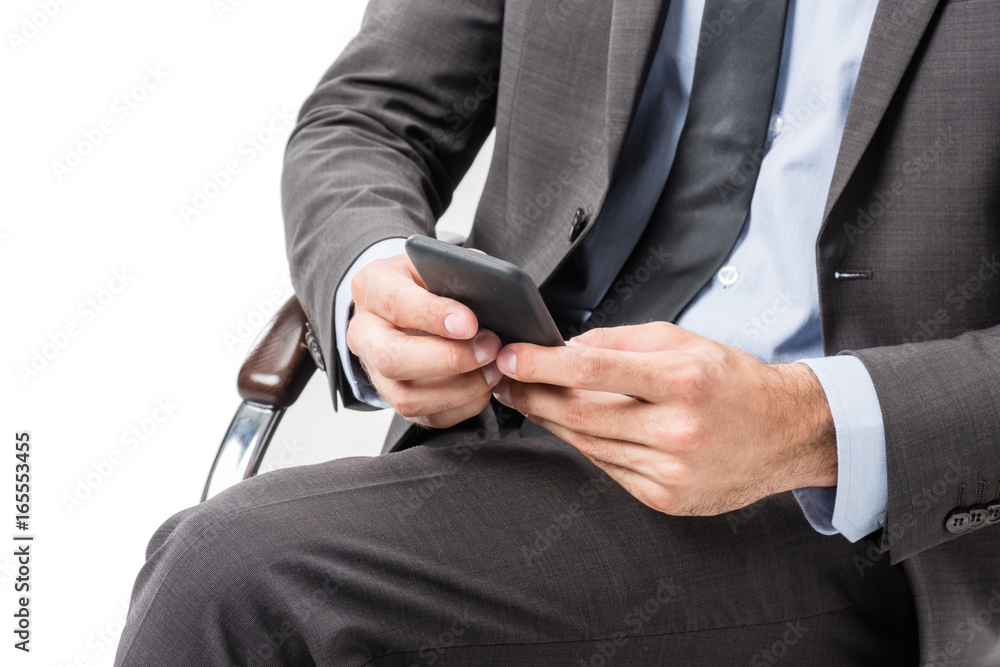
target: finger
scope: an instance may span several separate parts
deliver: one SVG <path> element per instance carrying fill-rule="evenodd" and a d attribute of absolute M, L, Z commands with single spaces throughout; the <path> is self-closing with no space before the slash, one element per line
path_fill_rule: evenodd
<path fill-rule="evenodd" d="M 649 405 L 625 395 L 578 390 L 549 385 L 502 381 L 495 392 L 500 402 L 521 412 L 555 423 L 572 431 L 596 437 L 633 442 L 650 447 L 658 446 L 657 434 L 647 427 L 655 422 Z"/>
<path fill-rule="evenodd" d="M 395 380 L 408 380 L 454 376 L 480 368 L 494 361 L 501 347 L 499 337 L 487 330 L 480 330 L 472 340 L 453 340 L 436 336 L 416 335 L 401 331 L 386 320 L 366 311 L 355 315 L 348 330 L 347 343 L 352 352 L 365 361 L 366 368 L 373 369 L 384 377 Z"/>
<path fill-rule="evenodd" d="M 405 255 L 374 262 L 360 271 L 352 281 L 352 295 L 357 309 L 367 310 L 404 329 L 416 329 L 451 339 L 471 339 L 479 329 L 477 319 L 469 308 L 454 300 L 434 295 L 425 289 L 410 261 Z"/>
<path fill-rule="evenodd" d="M 600 437 L 572 430 L 560 424 L 529 413 L 528 419 L 549 431 L 554 435 L 572 445 L 589 457 L 643 474 L 653 469 L 659 459 L 667 456 L 643 445 L 628 441 Z"/>
<path fill-rule="evenodd" d="M 413 419 L 444 412 L 458 408 L 491 395 L 491 389 L 482 371 L 477 370 L 460 375 L 443 378 L 435 378 L 405 381 L 383 380 L 377 388 L 385 400 L 404 418 Z"/>
<path fill-rule="evenodd" d="M 628 441 L 601 438 L 572 431 L 556 423 L 529 415 L 529 419 L 575 447 L 594 462 L 632 472 L 664 489 L 683 489 L 690 469 L 681 458 L 675 455 Z"/>
<path fill-rule="evenodd" d="M 670 386 L 672 374 L 685 369 L 691 363 L 674 352 L 646 353 L 584 347 L 544 347 L 523 343 L 504 346 L 497 358 L 497 366 L 504 375 L 523 382 L 540 383 L 637 396 L 652 402 L 667 401 L 671 395 Z"/>
<path fill-rule="evenodd" d="M 653 450 L 626 442 L 603 440 L 574 433 L 556 424 L 537 421 L 532 415 L 531 420 L 545 428 L 561 439 L 574 446 L 593 463 L 604 471 L 617 482 L 629 493 L 645 504 L 653 509 L 670 514 L 682 513 L 682 498 L 670 485 L 669 481 L 660 480 L 648 474 L 646 470 L 656 470 L 647 457 Z"/>
<path fill-rule="evenodd" d="M 487 393 L 468 403 L 445 411 L 413 419 L 411 421 L 429 428 L 447 428 L 478 415 L 489 404 L 491 395 Z"/>
<path fill-rule="evenodd" d="M 592 329 L 567 341 L 568 346 L 580 346 L 636 352 L 652 352 L 666 350 L 685 350 L 705 343 L 707 339 L 668 322 L 653 322 L 646 324 Z"/>

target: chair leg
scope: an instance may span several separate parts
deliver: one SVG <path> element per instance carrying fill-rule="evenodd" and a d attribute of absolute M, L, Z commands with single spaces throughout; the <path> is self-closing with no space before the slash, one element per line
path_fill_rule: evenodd
<path fill-rule="evenodd" d="M 207 479 L 201 498 L 201 503 L 231 486 L 256 474 L 275 431 L 286 409 L 244 401 L 238 409 L 220 446 Z"/>

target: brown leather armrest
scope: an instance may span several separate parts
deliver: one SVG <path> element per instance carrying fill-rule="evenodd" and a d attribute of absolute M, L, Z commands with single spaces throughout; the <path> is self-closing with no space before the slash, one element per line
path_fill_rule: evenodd
<path fill-rule="evenodd" d="M 238 378 L 238 392 L 245 401 L 282 408 L 288 408 L 297 400 L 316 368 L 306 342 L 307 318 L 297 298 L 293 296 L 286 302 L 262 331 L 241 367 Z"/>

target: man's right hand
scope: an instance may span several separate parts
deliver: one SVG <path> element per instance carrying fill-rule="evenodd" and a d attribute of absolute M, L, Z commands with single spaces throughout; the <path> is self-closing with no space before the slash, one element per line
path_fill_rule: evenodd
<path fill-rule="evenodd" d="M 489 403 L 493 388 L 502 376 L 494 363 L 502 344 L 493 332 L 478 328 L 477 318 L 470 309 L 458 302 L 428 292 L 407 255 L 400 255 L 392 258 L 374 261 L 356 274 L 351 285 L 355 311 L 347 330 L 347 346 L 359 359 L 377 392 L 404 418 L 427 427 L 445 428 L 475 416 Z"/>

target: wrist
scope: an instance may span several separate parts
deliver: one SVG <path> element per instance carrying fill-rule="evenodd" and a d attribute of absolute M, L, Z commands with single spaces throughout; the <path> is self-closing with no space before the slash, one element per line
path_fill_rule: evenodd
<path fill-rule="evenodd" d="M 779 440 L 787 446 L 786 459 L 789 463 L 787 483 L 788 490 L 799 488 L 836 486 L 838 477 L 836 432 L 832 414 L 822 384 L 808 365 L 797 363 L 769 366 L 781 377 L 782 397 L 778 402 L 776 419 L 779 425 L 785 428 Z"/>

